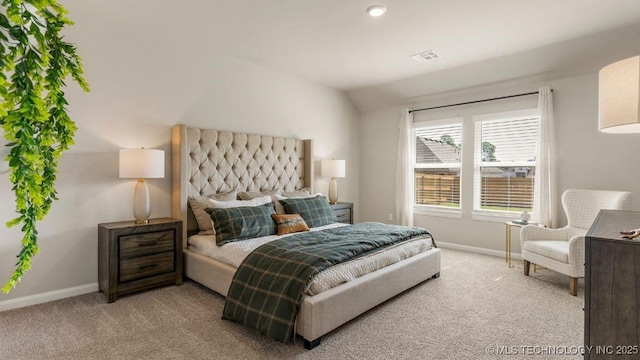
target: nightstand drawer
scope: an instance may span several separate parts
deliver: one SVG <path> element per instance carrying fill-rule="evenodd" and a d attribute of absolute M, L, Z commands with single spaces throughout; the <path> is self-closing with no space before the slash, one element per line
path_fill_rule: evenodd
<path fill-rule="evenodd" d="M 353 224 L 353 203 L 340 202 L 335 204 L 330 204 L 330 205 L 334 212 L 336 216 L 338 222 L 348 224 Z"/>
<path fill-rule="evenodd" d="M 174 251 L 175 235 L 173 230 L 168 230 L 166 231 L 154 232 L 130 235 L 124 236 L 120 236 L 119 240 L 120 248 L 120 258 L 123 259 L 169 251 Z"/>
<path fill-rule="evenodd" d="M 120 261 L 119 274 L 119 281 L 124 282 L 152 276 L 160 274 L 174 271 L 175 267 L 174 252 L 167 252 L 158 254 L 128 259 L 124 259 Z"/>
<path fill-rule="evenodd" d="M 349 209 L 339 209 L 334 211 L 338 221 L 339 222 L 351 223 L 351 210 Z"/>

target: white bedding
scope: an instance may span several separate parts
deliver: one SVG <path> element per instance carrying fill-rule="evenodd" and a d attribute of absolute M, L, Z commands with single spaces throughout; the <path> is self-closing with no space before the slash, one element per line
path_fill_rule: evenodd
<path fill-rule="evenodd" d="M 315 276 L 306 292 L 310 296 L 323 292 L 334 287 L 410 257 L 429 250 L 433 244 L 430 236 L 418 238 L 389 247 L 360 258 L 336 265 L 326 269 Z M 226 244 L 222 246 L 217 246 L 212 235 L 193 235 L 188 238 L 189 250 L 199 253 L 231 265 L 237 268 L 251 251 L 268 242 L 295 234 L 289 234 L 281 236 L 274 235 L 244 240 Z M 316 231 L 349 225 L 339 223 L 335 223 L 324 226 L 314 228 L 310 231 Z"/>

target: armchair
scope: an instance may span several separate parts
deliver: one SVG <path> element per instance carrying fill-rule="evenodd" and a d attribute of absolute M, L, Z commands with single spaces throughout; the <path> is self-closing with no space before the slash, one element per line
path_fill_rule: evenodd
<path fill-rule="evenodd" d="M 631 192 L 589 190 L 569 189 L 562 194 L 562 204 L 568 220 L 568 225 L 558 229 L 551 229 L 530 225 L 522 227 L 520 232 L 522 255 L 524 262 L 524 275 L 529 276 L 530 263 L 533 263 L 554 271 L 561 273 L 570 277 L 569 286 L 571 295 L 577 296 L 577 282 L 579 277 L 584 277 L 585 241 L 585 235 L 601 209 L 624 210 L 630 208 Z"/>

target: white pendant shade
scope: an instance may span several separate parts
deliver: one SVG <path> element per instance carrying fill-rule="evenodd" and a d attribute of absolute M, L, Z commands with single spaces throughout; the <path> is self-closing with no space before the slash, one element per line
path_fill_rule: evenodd
<path fill-rule="evenodd" d="M 601 69 L 599 73 L 599 131 L 607 133 L 640 133 L 640 56 L 636 56 L 609 65 Z"/>
<path fill-rule="evenodd" d="M 164 151 L 152 149 L 121 149 L 119 155 L 119 178 L 164 178 L 165 164 Z"/>
<path fill-rule="evenodd" d="M 346 160 L 321 160 L 321 176 L 334 177 L 345 177 L 346 171 Z"/>

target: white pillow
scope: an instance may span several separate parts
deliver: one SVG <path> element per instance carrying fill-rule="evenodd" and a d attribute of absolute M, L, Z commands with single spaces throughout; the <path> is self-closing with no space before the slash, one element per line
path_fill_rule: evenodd
<path fill-rule="evenodd" d="M 281 192 L 277 193 L 287 198 L 298 198 L 298 197 L 302 198 L 311 196 L 309 187 L 306 187 L 299 190 L 296 190 L 292 192 Z"/>
<path fill-rule="evenodd" d="M 249 200 L 240 200 L 224 201 L 220 201 L 212 199 L 209 199 L 209 204 L 208 208 L 226 208 L 247 207 L 251 207 L 260 206 L 272 202 L 271 196 L 267 195 L 265 196 L 259 197 Z"/>

